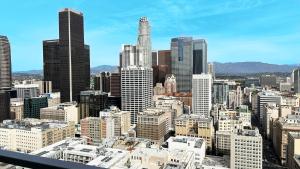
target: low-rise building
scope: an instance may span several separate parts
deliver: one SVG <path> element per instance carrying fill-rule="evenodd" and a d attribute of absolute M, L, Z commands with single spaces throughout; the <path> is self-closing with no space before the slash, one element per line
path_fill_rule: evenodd
<path fill-rule="evenodd" d="M 288 138 L 287 155 L 287 167 L 290 169 L 299 169 L 300 167 L 299 163 L 300 159 L 300 132 L 289 132 L 288 134 Z"/>
<path fill-rule="evenodd" d="M 211 117 L 206 118 L 199 115 L 191 114 L 189 115 L 185 114 L 180 115 L 175 121 L 175 132 L 176 136 L 188 136 L 193 137 L 202 138 L 205 140 L 206 144 L 206 148 L 211 149 L 213 144 L 214 135 L 214 131 L 213 122 Z"/>
<path fill-rule="evenodd" d="M 32 119 L 24 119 L 21 121 L 5 120 L 0 125 L 0 146 L 8 150 L 26 152 L 31 152 L 41 148 L 52 144 L 64 139 L 68 137 L 74 137 L 75 131 L 75 126 L 74 122 L 66 122 L 46 120 Z"/>
<path fill-rule="evenodd" d="M 40 109 L 40 119 L 47 119 L 63 121 L 67 122 L 72 121 L 76 123 L 76 125 L 79 121 L 79 117 L 78 108 L 76 102 L 69 103 L 71 102 L 65 102 L 67 103 L 62 103 L 55 106 L 43 108 Z"/>
<path fill-rule="evenodd" d="M 22 98 L 13 98 L 11 99 L 10 100 L 10 115 L 11 119 L 22 120 L 24 117 L 24 112 L 23 114 L 24 108 L 24 102 Z"/>
<path fill-rule="evenodd" d="M 289 115 L 286 117 L 281 117 L 276 121 L 273 124 L 273 138 L 272 136 L 273 146 L 274 148 L 276 153 L 280 158 L 282 164 L 284 165 L 286 162 L 286 154 L 288 142 L 288 133 L 291 132 L 300 132 L 300 115 Z"/>

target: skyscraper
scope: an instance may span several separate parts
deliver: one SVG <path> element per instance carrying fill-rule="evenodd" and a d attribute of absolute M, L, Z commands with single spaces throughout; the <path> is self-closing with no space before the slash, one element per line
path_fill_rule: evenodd
<path fill-rule="evenodd" d="M 201 115 L 205 117 L 209 117 L 210 115 L 210 111 L 212 106 L 211 99 L 211 75 L 209 74 L 195 74 L 194 76 L 193 74 L 192 88 L 193 86 L 192 91 L 193 95 L 192 96 L 192 101 L 193 113 Z"/>
<path fill-rule="evenodd" d="M 151 107 L 152 103 L 153 76 L 152 63 L 151 43 L 150 34 L 150 26 L 147 18 L 143 17 L 139 21 L 138 41 L 136 46 L 132 45 L 123 45 L 122 48 L 120 61 L 121 71 L 121 101 L 122 111 L 131 111 L 131 123 L 136 125 L 137 119 L 137 113 L 141 111 L 146 108 Z"/>
<path fill-rule="evenodd" d="M 5 36 L 1 36 L 0 34 L 0 120 L 1 122 L 4 120 L 9 118 L 10 106 L 10 93 L 12 80 L 11 73 L 11 57 L 10 46 L 8 38 Z"/>
<path fill-rule="evenodd" d="M 138 35 L 137 44 L 138 52 L 140 61 L 140 65 L 150 68 L 152 67 L 152 50 L 151 46 L 150 29 L 150 25 L 146 17 L 141 17 L 139 21 Z"/>
<path fill-rule="evenodd" d="M 193 40 L 193 74 L 197 74 L 206 73 L 208 72 L 207 55 L 207 44 L 205 40 L 203 39 L 196 39 L 198 40 Z"/>
<path fill-rule="evenodd" d="M 10 44 L 8 38 L 5 36 L 1 36 L 0 34 L 0 90 L 10 90 L 11 88 L 11 83 L 12 79 L 11 74 L 11 59 Z"/>
<path fill-rule="evenodd" d="M 188 92 L 191 90 L 192 86 L 192 75 L 193 67 L 192 69 L 193 63 L 193 42 L 192 37 L 177 37 L 179 38 L 175 38 L 171 39 L 171 50 L 172 74 L 174 74 L 176 78 L 177 82 L 177 90 L 180 92 Z"/>
<path fill-rule="evenodd" d="M 136 124 L 137 120 L 137 113 L 142 111 L 146 108 L 151 107 L 152 103 L 152 90 L 153 92 L 152 77 L 153 77 L 151 68 L 144 67 L 130 66 L 131 67 L 122 68 L 121 73 L 121 102 L 122 110 L 125 111 L 130 111 L 131 113 L 131 122 L 132 124 Z"/>
<path fill-rule="evenodd" d="M 294 89 L 295 93 L 300 93 L 300 69 L 296 69 L 293 71 L 294 77 Z"/>
<path fill-rule="evenodd" d="M 82 13 L 66 8 L 59 12 L 59 39 L 57 40 L 44 41 L 43 43 L 44 66 L 44 80 L 48 81 L 52 81 L 53 85 L 53 91 L 61 91 L 61 98 L 62 102 L 72 101 L 77 99 L 81 91 L 89 89 L 90 77 L 90 67 L 89 50 L 89 46 L 84 44 L 84 36 L 83 15 Z"/>

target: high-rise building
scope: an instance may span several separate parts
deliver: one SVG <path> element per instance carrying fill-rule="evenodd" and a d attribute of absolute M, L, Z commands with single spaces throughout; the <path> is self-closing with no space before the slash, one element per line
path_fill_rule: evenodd
<path fill-rule="evenodd" d="M 111 76 L 110 72 L 101 72 L 101 73 L 97 75 L 94 78 L 93 76 L 94 80 L 94 90 L 99 90 L 103 92 L 109 93 L 110 91 L 110 84 Z"/>
<path fill-rule="evenodd" d="M 296 69 L 293 71 L 294 75 L 294 89 L 295 93 L 300 93 L 300 69 Z"/>
<path fill-rule="evenodd" d="M 47 97 L 35 97 L 31 98 L 25 98 L 24 101 L 24 118 L 40 118 L 40 109 L 43 108 L 48 107 L 48 101 Z"/>
<path fill-rule="evenodd" d="M 264 116 L 264 105 L 268 103 L 275 103 L 279 105 L 281 104 L 282 97 L 276 93 L 269 91 L 264 91 L 260 93 L 258 93 L 257 100 L 257 109 L 260 121 L 261 122 L 265 121 L 264 120 L 263 118 Z"/>
<path fill-rule="evenodd" d="M 121 97 L 121 74 L 119 73 L 112 73 L 111 76 L 110 82 L 110 86 L 111 96 L 120 97 Z"/>
<path fill-rule="evenodd" d="M 171 66 L 171 50 L 160 50 L 158 51 L 152 52 L 152 59 L 153 65 L 152 63 L 153 73 L 153 82 L 154 86 L 156 83 L 164 83 L 166 75 L 167 75 L 172 73 Z"/>
<path fill-rule="evenodd" d="M 10 96 L 9 92 L 0 90 L 0 122 L 2 122 L 2 121 L 10 118 Z"/>
<path fill-rule="evenodd" d="M 172 74 L 174 74 L 177 80 L 177 90 L 180 92 L 190 92 L 192 87 L 192 77 L 193 67 L 192 69 L 193 63 L 193 42 L 192 37 L 177 37 L 179 38 L 175 38 L 171 39 L 171 60 L 172 64 L 171 66 L 172 70 Z"/>
<path fill-rule="evenodd" d="M 10 44 L 8 38 L 5 36 L 0 35 L 0 90 L 11 90 L 12 80 L 11 61 L 11 57 Z"/>
<path fill-rule="evenodd" d="M 202 115 L 209 118 L 212 105 L 211 100 L 211 75 L 209 74 L 194 74 L 193 77 L 192 86 L 193 86 L 192 90 L 193 96 L 192 94 L 193 101 L 192 105 L 193 109 L 193 113 L 196 114 Z"/>
<path fill-rule="evenodd" d="M 215 104 L 221 104 L 225 106 L 227 103 L 228 96 L 229 92 L 229 87 L 227 83 L 222 81 L 214 81 L 213 84 L 212 99 L 212 103 Z"/>
<path fill-rule="evenodd" d="M 236 130 L 232 133 L 231 140 L 230 162 L 230 168 L 235 169 L 262 169 L 262 161 L 263 157 L 262 156 L 263 150 L 262 146 L 263 146 L 261 134 L 260 136 L 258 129 L 254 129 L 256 130 Z"/>
<path fill-rule="evenodd" d="M 39 86 L 38 84 L 18 84 L 14 86 L 14 88 L 17 92 L 17 98 L 25 98 L 38 97 L 40 95 Z"/>
<path fill-rule="evenodd" d="M 122 68 L 121 73 L 121 87 L 122 85 L 121 92 L 122 110 L 131 112 L 131 123 L 136 124 L 137 117 L 137 113 L 140 112 L 146 108 L 153 106 L 152 105 L 152 95 L 153 90 L 152 81 L 152 68 L 140 67 L 132 66 L 130 67 Z"/>
<path fill-rule="evenodd" d="M 43 41 L 44 69 L 44 81 L 52 81 L 53 85 L 53 91 L 61 91 L 61 98 L 62 102 L 66 102 L 70 101 L 77 100 L 80 92 L 81 91 L 89 89 L 90 77 L 90 65 L 89 50 L 89 46 L 85 45 L 84 42 L 83 14 L 79 12 L 66 8 L 59 12 L 59 39 L 57 40 Z"/>
<path fill-rule="evenodd" d="M 108 108 L 108 94 L 100 91 L 90 90 L 86 91 L 82 91 L 80 92 L 79 107 L 79 118 L 82 119 L 86 117 L 99 117 L 99 113 L 100 111 L 105 109 Z"/>
<path fill-rule="evenodd" d="M 141 17 L 139 21 L 138 35 L 137 42 L 137 46 L 138 52 L 137 52 L 139 56 L 140 65 L 144 67 L 151 68 L 152 66 L 152 54 L 151 39 L 150 32 L 151 30 L 149 22 L 146 17 Z"/>
<path fill-rule="evenodd" d="M 198 40 L 193 40 L 193 74 L 209 73 L 208 72 L 207 55 L 207 44 L 205 40 L 203 39 L 196 39 Z"/>

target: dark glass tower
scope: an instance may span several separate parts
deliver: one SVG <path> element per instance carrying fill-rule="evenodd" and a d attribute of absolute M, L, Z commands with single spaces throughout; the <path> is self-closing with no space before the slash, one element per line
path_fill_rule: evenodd
<path fill-rule="evenodd" d="M 199 39 L 197 40 L 193 40 L 193 74 L 197 74 L 206 73 L 208 72 L 207 66 L 208 68 L 207 59 L 207 44 L 205 40 L 203 39 Z"/>
<path fill-rule="evenodd" d="M 68 9 L 65 9 L 59 12 L 59 37 L 58 44 L 56 40 L 52 41 L 44 41 L 44 78 L 48 81 L 52 81 L 54 91 L 61 91 L 61 101 L 64 102 L 77 100 L 81 90 L 82 91 L 89 89 L 90 77 L 90 71 L 89 46 L 84 44 L 84 33 L 83 14 L 79 12 Z"/>
<path fill-rule="evenodd" d="M 11 74 L 11 57 L 10 46 L 8 38 L 5 36 L 1 36 L 0 34 L 0 90 L 10 90 L 11 88 L 11 83 L 12 79 Z"/>
<path fill-rule="evenodd" d="M 172 38 L 171 41 L 171 64 L 172 74 L 174 74 L 176 78 L 177 88 L 178 92 L 190 92 L 192 87 L 192 79 L 193 67 L 192 69 L 193 63 L 193 42 L 192 37 L 179 37 L 177 38 Z"/>

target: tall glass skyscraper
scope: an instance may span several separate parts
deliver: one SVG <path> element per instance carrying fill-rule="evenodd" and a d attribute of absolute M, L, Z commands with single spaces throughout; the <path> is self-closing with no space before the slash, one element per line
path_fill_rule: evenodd
<path fill-rule="evenodd" d="M 8 38 L 5 36 L 1 36 L 0 34 L 0 90 L 10 90 L 11 88 L 12 79 L 11 74 L 11 57 L 10 44 Z"/>
<path fill-rule="evenodd" d="M 192 69 L 193 63 L 193 42 L 192 37 L 177 37 L 179 38 L 175 38 L 171 39 L 171 44 L 172 70 L 172 74 L 174 74 L 176 78 L 177 86 L 177 91 L 182 92 L 190 92 L 192 87 L 192 75 L 193 67 Z"/>
<path fill-rule="evenodd" d="M 77 100 L 81 90 L 82 91 L 89 89 L 90 85 L 90 67 L 89 46 L 84 44 L 84 31 L 83 14 L 79 12 L 66 8 L 59 12 L 59 40 L 49 40 L 43 42 L 44 54 L 44 80 L 48 81 L 52 81 L 54 91 L 61 91 L 61 98 L 62 102 Z"/>
<path fill-rule="evenodd" d="M 207 44 L 205 40 L 203 39 L 196 39 L 198 40 L 193 40 L 193 74 L 197 74 L 206 73 L 208 72 L 207 55 Z"/>

